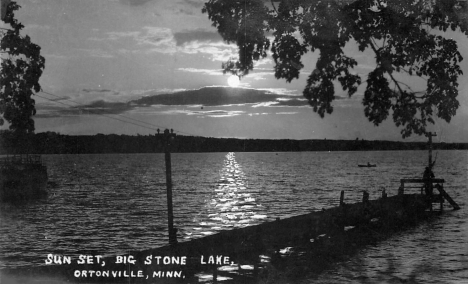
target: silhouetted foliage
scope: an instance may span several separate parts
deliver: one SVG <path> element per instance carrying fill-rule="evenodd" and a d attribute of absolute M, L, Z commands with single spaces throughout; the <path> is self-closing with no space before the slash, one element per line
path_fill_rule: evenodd
<path fill-rule="evenodd" d="M 365 116 L 377 126 L 391 115 L 396 126 L 402 127 L 402 136 L 407 137 L 414 133 L 425 134 L 427 123 L 434 124 L 435 115 L 449 123 L 459 106 L 457 78 L 462 72 L 458 64 L 463 59 L 454 40 L 442 36 L 440 31 L 444 32 L 448 29 L 467 31 L 466 7 L 453 0 L 418 0 L 414 1 L 400 0 L 377 1 L 371 0 L 286 0 L 276 1 L 254 0 L 208 0 L 203 9 L 225 41 L 236 43 L 239 49 L 239 58 L 235 61 L 231 60 L 223 64 L 224 72 L 230 72 L 241 77 L 253 70 L 253 62 L 267 56 L 267 50 L 271 51 L 275 64 L 275 77 L 290 82 L 298 77 L 303 66 L 301 57 L 308 52 L 321 51 L 314 70 L 310 75 L 303 93 L 316 113 L 322 116 L 332 113 L 335 96 L 333 81 L 338 81 L 349 96 L 354 94 L 363 79 L 352 70 L 358 62 L 344 53 L 346 43 L 355 42 L 361 51 L 371 50 L 375 53 L 376 67 L 367 76 L 363 102 Z M 401 81 L 402 75 L 407 76 L 419 76 L 427 82 L 425 91 L 416 91 Z M 269 33 L 273 38 L 272 42 L 267 38 Z"/>
<path fill-rule="evenodd" d="M 2 54 L 2 58 L 0 80 L 0 116 L 0 125 L 3 125 L 5 120 L 10 123 L 9 129 L 19 133 L 30 133 L 34 132 L 34 122 L 32 117 L 36 112 L 34 99 L 31 99 L 35 92 L 39 92 L 41 88 L 39 84 L 39 79 L 44 68 L 45 60 L 40 54 L 40 48 L 37 44 L 32 43 L 29 36 L 21 36 L 20 31 L 25 27 L 15 19 L 14 12 L 21 7 L 15 2 L 11 2 L 8 6 L 4 22 L 10 25 L 11 29 L 2 30 L 3 34 L 0 45 Z"/>

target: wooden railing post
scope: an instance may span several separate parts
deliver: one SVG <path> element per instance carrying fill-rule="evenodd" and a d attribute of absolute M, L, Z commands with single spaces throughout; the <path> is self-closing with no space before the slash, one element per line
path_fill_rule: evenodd
<path fill-rule="evenodd" d="M 363 190 L 363 195 L 362 202 L 366 204 L 369 203 L 369 193 L 367 191 Z"/>
<path fill-rule="evenodd" d="M 403 195 L 404 193 L 404 182 L 402 179 L 401 182 L 400 186 L 398 190 L 398 195 Z"/>
<path fill-rule="evenodd" d="M 218 283 L 217 279 L 218 277 L 217 278 L 218 274 L 218 269 L 217 265 L 213 265 L 213 283 Z"/>
<path fill-rule="evenodd" d="M 382 196 L 382 199 L 386 199 L 387 197 L 386 189 L 384 188 L 382 188 L 381 196 L 382 194 L 381 198 Z"/>

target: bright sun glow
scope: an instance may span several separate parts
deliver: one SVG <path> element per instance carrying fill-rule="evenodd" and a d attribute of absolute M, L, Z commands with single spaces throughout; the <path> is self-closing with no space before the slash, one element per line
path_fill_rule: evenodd
<path fill-rule="evenodd" d="M 229 86 L 232 87 L 238 87 L 240 83 L 239 77 L 235 75 L 231 75 L 228 79 L 228 81 L 227 81 Z"/>

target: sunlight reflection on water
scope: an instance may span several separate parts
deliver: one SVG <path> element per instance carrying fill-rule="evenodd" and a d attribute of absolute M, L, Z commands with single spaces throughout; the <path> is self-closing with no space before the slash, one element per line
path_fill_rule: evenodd
<path fill-rule="evenodd" d="M 225 158 L 224 165 L 220 172 L 220 178 L 218 183 L 211 196 L 207 200 L 202 213 L 198 214 L 194 221 L 200 225 L 200 227 L 195 227 L 195 231 L 187 230 L 185 238 L 189 239 L 211 234 L 224 229 L 243 227 L 259 223 L 267 217 L 265 209 L 261 204 L 256 203 L 254 193 L 250 192 L 246 185 L 245 177 L 241 167 L 236 161 L 234 153 L 228 153 Z"/>

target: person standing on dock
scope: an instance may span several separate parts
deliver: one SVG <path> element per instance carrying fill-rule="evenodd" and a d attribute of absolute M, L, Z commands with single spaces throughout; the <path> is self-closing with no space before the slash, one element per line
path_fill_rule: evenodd
<path fill-rule="evenodd" d="M 435 177 L 430 167 L 426 167 L 424 172 L 423 177 L 424 182 L 425 190 L 426 195 L 431 196 L 432 194 L 432 179 Z"/>

